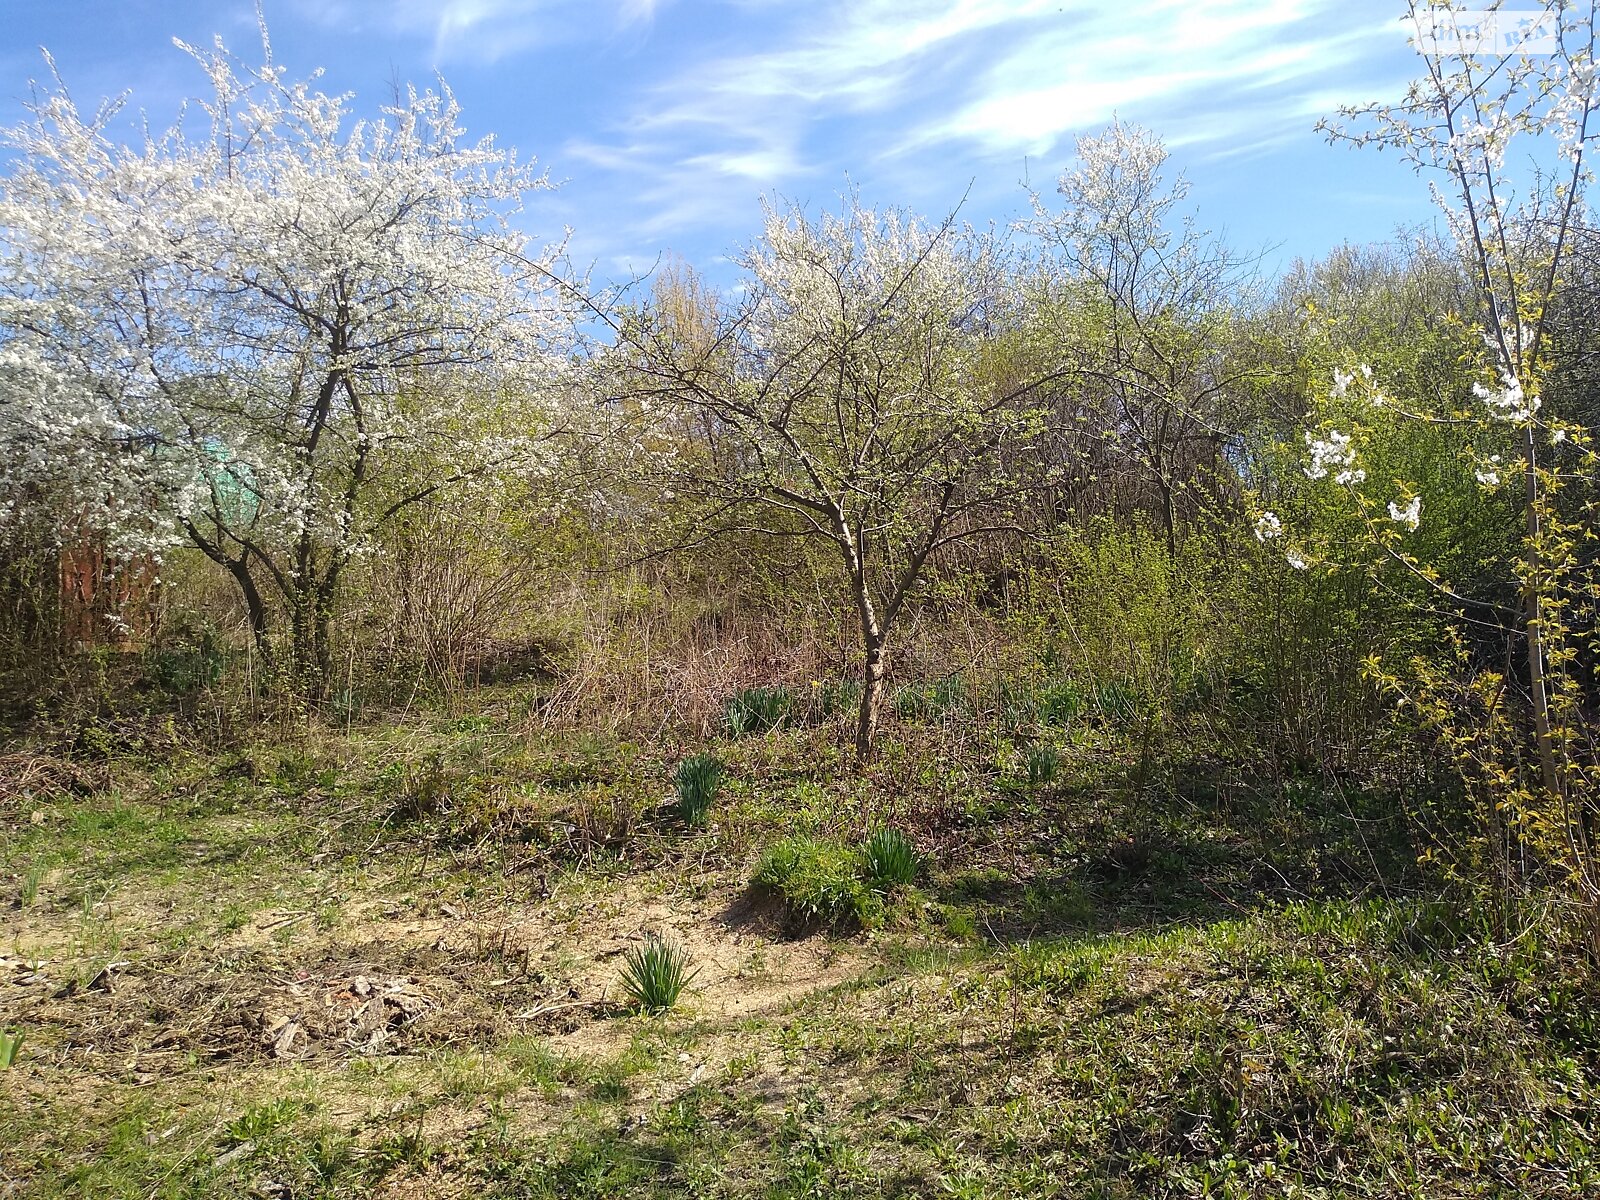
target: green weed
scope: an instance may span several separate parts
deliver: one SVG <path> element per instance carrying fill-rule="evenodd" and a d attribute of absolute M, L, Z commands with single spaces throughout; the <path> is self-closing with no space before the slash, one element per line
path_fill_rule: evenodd
<path fill-rule="evenodd" d="M 688 955 L 681 945 L 664 940 L 660 935 L 652 932 L 646 935 L 644 943 L 626 951 L 620 983 L 624 993 L 645 1011 L 652 1014 L 664 1013 L 674 1007 L 684 989 L 698 974 L 698 969 L 688 971 Z"/>
<path fill-rule="evenodd" d="M 726 703 L 724 713 L 724 725 L 729 736 L 735 738 L 769 731 L 787 724 L 793 709 L 793 695 L 786 687 L 752 687 L 736 692 Z"/>
<path fill-rule="evenodd" d="M 861 858 L 868 881 L 879 890 L 887 890 L 897 886 L 907 886 L 914 881 L 921 868 L 920 858 L 910 840 L 900 831 L 890 828 L 881 828 L 873 833 L 863 845 Z"/>
<path fill-rule="evenodd" d="M 1041 689 L 1038 700 L 1038 718 L 1041 724 L 1062 728 L 1066 727 L 1086 710 L 1086 700 L 1081 688 L 1072 680 L 1060 680 Z"/>
<path fill-rule="evenodd" d="M 937 680 L 932 685 L 900 687 L 893 695 L 892 704 L 897 715 L 906 720 L 937 720 L 967 712 L 971 707 L 965 683 L 959 673 Z"/>
<path fill-rule="evenodd" d="M 1026 758 L 1026 773 L 1029 786 L 1036 789 L 1045 786 L 1054 780 L 1058 772 L 1059 764 L 1059 752 L 1051 745 L 1040 743 L 1029 747 Z"/>
<path fill-rule="evenodd" d="M 1142 698 L 1138 690 L 1131 684 L 1118 681 L 1102 681 L 1094 684 L 1093 695 L 1096 708 L 1105 719 L 1114 722 L 1126 722 L 1135 717 L 1140 709 Z"/>
<path fill-rule="evenodd" d="M 836 926 L 854 922 L 868 927 L 882 916 L 882 901 L 862 882 L 860 855 L 853 849 L 817 838 L 796 835 L 770 846 L 758 864 L 752 882 L 780 896 L 791 919 L 798 925 L 822 924 Z"/>
<path fill-rule="evenodd" d="M 849 679 L 840 681 L 824 681 L 814 686 L 811 707 L 811 720 L 824 721 L 852 711 L 859 705 L 861 697 L 861 685 L 859 681 Z"/>
<path fill-rule="evenodd" d="M 720 790 L 726 767 L 721 760 L 710 754 L 702 753 L 683 760 L 674 774 L 678 814 L 689 825 L 703 825 L 710 807 Z"/>
<path fill-rule="evenodd" d="M 38 893 L 46 870 L 41 862 L 30 865 L 24 876 L 21 887 L 20 896 L 21 903 L 24 908 L 31 908 L 37 903 Z"/>

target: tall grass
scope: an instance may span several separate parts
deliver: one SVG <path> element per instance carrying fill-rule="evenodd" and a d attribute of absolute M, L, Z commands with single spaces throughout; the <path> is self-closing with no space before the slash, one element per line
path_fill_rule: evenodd
<path fill-rule="evenodd" d="M 675 1007 L 683 991 L 698 974 L 698 968 L 689 972 L 687 951 L 679 944 L 667 941 L 654 931 L 646 934 L 642 945 L 633 947 L 626 952 L 620 983 L 624 992 L 645 1012 L 655 1014 L 666 1012 Z"/>
<path fill-rule="evenodd" d="M 862 849 L 862 863 L 869 883 L 880 890 L 909 885 L 916 879 L 921 867 L 920 858 L 910 840 L 900 831 L 890 828 L 879 828 L 867 839 Z"/>
<path fill-rule="evenodd" d="M 746 687 L 730 697 L 725 706 L 724 725 L 729 736 L 734 738 L 767 732 L 785 725 L 790 719 L 794 705 L 793 695 L 787 687 Z"/>
<path fill-rule="evenodd" d="M 674 775 L 678 814 L 687 824 L 697 826 L 705 823 L 709 809 L 720 789 L 726 769 L 724 763 L 714 755 L 701 753 L 681 761 Z"/>

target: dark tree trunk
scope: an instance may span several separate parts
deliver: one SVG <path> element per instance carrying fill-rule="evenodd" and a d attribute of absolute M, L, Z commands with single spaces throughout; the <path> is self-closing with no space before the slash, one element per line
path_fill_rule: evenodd
<path fill-rule="evenodd" d="M 260 658 L 263 670 L 269 676 L 275 671 L 276 657 L 272 643 L 270 621 L 267 607 L 248 565 L 247 561 L 242 558 L 238 560 L 226 560 L 224 564 L 238 585 L 245 604 L 256 651 Z"/>

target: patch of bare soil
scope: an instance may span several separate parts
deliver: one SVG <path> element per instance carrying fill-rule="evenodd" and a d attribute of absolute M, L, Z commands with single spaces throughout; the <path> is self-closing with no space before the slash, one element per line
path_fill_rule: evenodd
<path fill-rule="evenodd" d="M 682 1003 L 688 1013 L 705 1018 L 730 1020 L 776 1012 L 799 999 L 846 981 L 861 970 L 865 956 L 859 945 L 816 936 L 798 941 L 781 938 L 779 920 L 745 891 L 719 893 L 703 900 L 666 896 L 620 895 L 588 916 L 580 938 L 558 946 L 564 953 L 582 952 L 584 959 L 572 967 L 575 994 L 605 996 L 612 1004 L 588 1008 L 586 1016 L 616 1011 L 618 980 L 626 951 L 652 932 L 682 945 L 695 975 Z M 633 1033 L 625 1022 L 583 1020 L 576 1012 L 553 1031 L 552 1047 L 564 1053 L 603 1054 L 617 1050 Z M 553 958 L 559 949 L 554 945 L 544 953 Z"/>
<path fill-rule="evenodd" d="M 37 1032 L 32 1043 L 56 1065 L 123 1077 L 157 1076 L 170 1061 L 194 1055 L 207 1062 L 276 1060 L 286 1062 L 355 1055 L 406 1053 L 427 1046 L 489 1041 L 504 1030 L 503 1009 L 525 998 L 510 990 L 498 994 L 474 986 L 475 964 L 462 964 L 445 953 L 391 944 L 328 946 L 315 958 L 258 952 L 198 966 L 190 954 L 181 962 L 158 959 L 109 964 L 88 978 L 68 962 L 5 959 L 0 965 L 7 1021 Z"/>
<path fill-rule="evenodd" d="M 691 1017 L 732 1020 L 777 1011 L 811 993 L 842 983 L 862 968 L 862 947 L 819 937 L 794 942 L 779 937 L 780 924 L 742 891 L 675 892 L 646 877 L 569 897 L 526 904 L 443 905 L 425 918 L 376 903 L 332 932 L 284 924 L 300 913 L 259 913 L 249 925 L 201 952 L 122 944 L 124 961 L 89 966 L 81 959 L 0 958 L 0 1008 L 6 1023 L 26 1028 L 38 1059 L 94 1077 L 142 1083 L 187 1063 L 258 1065 L 412 1053 L 444 1046 L 488 1046 L 512 1034 L 546 1035 L 560 1053 L 606 1055 L 626 1045 L 634 1030 L 619 982 L 625 952 L 652 932 L 682 944 L 696 973 L 682 1004 Z"/>

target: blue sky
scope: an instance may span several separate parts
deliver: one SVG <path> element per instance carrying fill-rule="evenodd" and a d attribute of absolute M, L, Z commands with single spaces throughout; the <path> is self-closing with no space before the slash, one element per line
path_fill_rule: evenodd
<path fill-rule="evenodd" d="M 755 232 L 763 192 L 825 206 L 853 179 L 867 200 L 941 215 L 971 190 L 963 214 L 974 221 L 1010 221 L 1026 209 L 1025 178 L 1047 192 L 1071 157 L 1073 138 L 1119 116 L 1157 130 L 1188 177 L 1201 222 L 1243 249 L 1268 250 L 1268 266 L 1322 253 L 1341 242 L 1384 239 L 1399 225 L 1432 219 L 1425 184 L 1393 156 L 1328 145 L 1312 126 L 1342 103 L 1396 97 L 1420 63 L 1406 43 L 1395 2 L 1319 0 L 844 0 L 264 0 L 276 56 L 297 77 L 325 67 L 324 87 L 379 102 L 395 76 L 427 84 L 440 71 L 464 104 L 464 125 L 538 159 L 564 186 L 533 201 L 523 223 L 539 236 L 572 226 L 574 254 L 605 278 L 648 267 L 666 250 L 708 269 Z M 248 59 L 256 41 L 252 0 L 8 0 L 0 3 L 0 123 L 15 123 L 46 46 L 80 104 L 131 88 L 133 104 L 163 123 L 206 81 L 170 39 L 205 43 L 216 33 Z"/>

